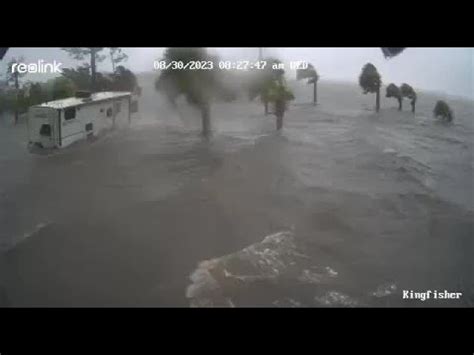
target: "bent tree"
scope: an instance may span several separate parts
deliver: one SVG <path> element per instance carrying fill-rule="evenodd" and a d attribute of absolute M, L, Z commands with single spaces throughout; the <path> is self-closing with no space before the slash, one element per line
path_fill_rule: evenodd
<path fill-rule="evenodd" d="M 295 98 L 292 92 L 287 86 L 284 80 L 276 80 L 271 83 L 268 89 L 268 101 L 274 103 L 276 120 L 276 129 L 281 130 L 283 126 L 283 120 L 285 112 L 287 109 L 289 101 Z"/>
<path fill-rule="evenodd" d="M 437 101 L 437 102 L 433 111 L 434 116 L 437 118 L 439 117 L 448 122 L 450 122 L 454 119 L 454 115 L 453 112 L 449 106 L 445 101 L 441 100 Z"/>
<path fill-rule="evenodd" d="M 414 114 L 417 99 L 417 95 L 414 89 L 409 85 L 405 83 L 403 83 L 400 88 L 401 93 L 402 97 L 405 97 L 411 100 L 412 111 Z"/>
<path fill-rule="evenodd" d="M 313 84 L 313 104 L 316 105 L 317 103 L 317 83 L 319 79 L 319 76 L 316 70 L 313 65 L 308 63 L 308 67 L 305 69 L 297 69 L 296 76 L 296 80 L 308 79 L 307 84 Z"/>
<path fill-rule="evenodd" d="M 210 108 L 212 100 L 218 95 L 219 91 L 222 86 L 219 79 L 218 64 L 218 58 L 208 54 L 205 48 L 166 48 L 163 60 L 166 65 L 155 82 L 155 89 L 165 94 L 172 104 L 176 107 L 176 100 L 181 94 L 185 97 L 188 103 L 198 108 L 201 112 L 202 124 L 202 136 L 209 137 L 211 133 L 211 115 Z M 197 63 L 195 62 L 208 63 L 207 69 L 197 70 L 193 70 L 189 69 L 189 63 Z M 183 69 L 174 68 L 172 63 L 183 63 Z"/>
<path fill-rule="evenodd" d="M 252 102 L 258 96 L 262 102 L 264 106 L 264 111 L 265 115 L 269 115 L 269 103 L 271 102 L 269 96 L 269 91 L 273 85 L 274 81 L 281 81 L 284 75 L 285 71 L 280 67 L 281 61 L 275 58 L 270 57 L 263 60 L 265 63 L 265 67 L 262 69 L 254 69 L 251 74 L 250 82 L 248 85 L 248 90 L 249 98 Z"/>
<path fill-rule="evenodd" d="M 381 77 L 376 68 L 372 63 L 365 64 L 359 77 L 359 84 L 363 90 L 363 94 L 372 93 L 376 93 L 376 111 L 379 112 L 380 108 L 380 97 Z"/>
<path fill-rule="evenodd" d="M 392 83 L 388 85 L 386 89 L 386 97 L 389 98 L 396 98 L 399 104 L 399 109 L 401 112 L 402 108 L 402 101 L 403 99 L 400 88 L 394 84 Z"/>

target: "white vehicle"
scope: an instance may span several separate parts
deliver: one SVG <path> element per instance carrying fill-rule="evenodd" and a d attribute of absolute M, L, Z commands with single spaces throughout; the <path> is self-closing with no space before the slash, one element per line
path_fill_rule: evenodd
<path fill-rule="evenodd" d="M 128 92 L 100 92 L 92 94 L 84 92 L 78 92 L 75 97 L 52 101 L 30 107 L 28 114 L 28 132 L 29 146 L 38 146 L 42 148 L 64 148 L 77 141 L 86 139 L 91 136 L 97 136 L 110 129 L 130 125 L 132 113 L 137 111 L 137 102 L 132 100 L 132 94 Z"/>

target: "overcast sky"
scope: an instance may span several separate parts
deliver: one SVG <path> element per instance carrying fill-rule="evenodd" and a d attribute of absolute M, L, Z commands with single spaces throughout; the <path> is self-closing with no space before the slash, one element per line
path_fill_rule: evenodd
<path fill-rule="evenodd" d="M 385 59 L 380 48 L 264 48 L 264 55 L 274 56 L 287 63 L 291 61 L 304 60 L 314 64 L 322 80 L 338 80 L 356 82 L 362 66 L 368 62 L 373 63 L 378 69 L 385 84 L 392 82 L 399 84 L 407 82 L 416 88 L 444 92 L 451 94 L 474 98 L 473 86 L 474 78 L 474 69 L 473 48 L 408 48 L 397 57 L 390 59 Z M 70 59 L 66 53 L 58 48 L 12 48 L 0 64 L 0 73 L 5 72 L 5 63 L 13 56 L 24 56 L 26 63 L 35 62 L 42 59 L 46 62 L 59 61 L 66 67 L 76 66 L 78 62 Z M 164 48 L 123 48 L 129 57 L 125 65 L 134 71 L 141 72 L 153 70 L 153 61 L 161 58 Z M 220 55 L 221 59 L 228 60 L 256 60 L 258 56 L 258 48 L 210 48 L 209 50 Z M 99 70 L 111 71 L 110 60 L 106 60 L 99 65 Z M 49 76 L 43 75 L 29 76 L 29 80 L 43 80 Z"/>

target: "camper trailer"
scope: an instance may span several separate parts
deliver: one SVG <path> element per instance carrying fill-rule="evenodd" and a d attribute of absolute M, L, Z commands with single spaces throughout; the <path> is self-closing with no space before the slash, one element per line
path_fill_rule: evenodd
<path fill-rule="evenodd" d="M 100 92 L 92 94 L 85 92 L 78 92 L 75 97 L 57 100 L 30 107 L 28 114 L 28 129 L 29 145 L 44 148 L 64 148 L 77 141 L 86 139 L 92 136 L 98 136 L 108 130 L 129 125 L 131 121 L 131 115 L 136 109 L 137 102 L 132 100 L 132 94 L 128 92 Z"/>

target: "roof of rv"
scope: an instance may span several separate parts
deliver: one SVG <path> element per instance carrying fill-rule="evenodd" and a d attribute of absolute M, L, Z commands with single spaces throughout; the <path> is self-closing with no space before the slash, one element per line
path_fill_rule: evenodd
<path fill-rule="evenodd" d="M 104 101 L 116 98 L 124 97 L 132 95 L 128 92 L 99 92 L 91 94 L 90 99 L 87 99 L 75 97 L 71 97 L 63 99 L 46 102 L 36 106 L 39 107 L 47 107 L 51 108 L 60 109 L 77 106 L 90 104 L 96 102 Z"/>

